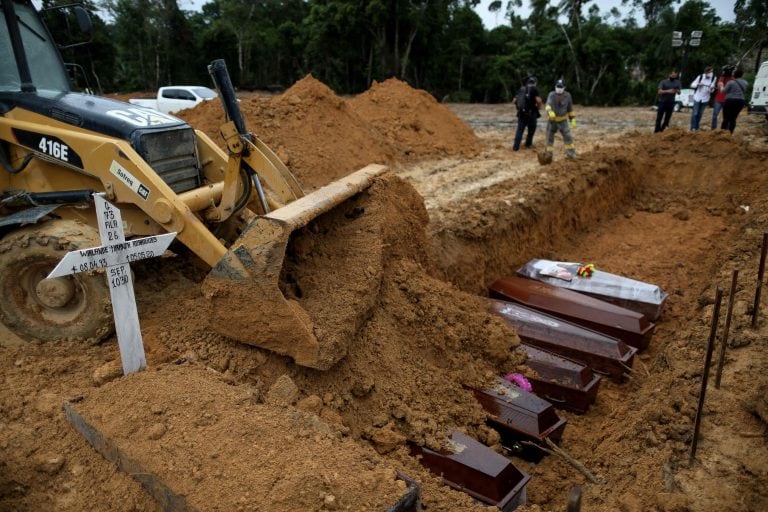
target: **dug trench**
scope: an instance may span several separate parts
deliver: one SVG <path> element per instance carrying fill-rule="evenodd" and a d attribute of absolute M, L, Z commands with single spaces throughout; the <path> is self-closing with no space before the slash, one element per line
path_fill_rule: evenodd
<path fill-rule="evenodd" d="M 275 449 L 254 456 L 254 465 L 225 475 L 200 474 L 197 466 L 180 464 L 179 479 L 213 501 L 222 478 L 246 484 L 255 472 L 276 483 L 259 510 L 370 510 L 358 504 L 380 505 L 371 495 L 391 493 L 392 467 L 421 481 L 426 510 L 484 510 L 463 494 L 446 488 L 408 455 L 406 440 L 439 447 L 448 429 L 456 426 L 498 450 L 498 435 L 484 425 L 484 413 L 462 385 L 480 385 L 501 373 L 523 368 L 509 350 L 519 342 L 514 334 L 486 311 L 483 296 L 489 283 L 533 257 L 591 262 L 601 269 L 657 284 L 671 293 L 649 349 L 643 353 L 627 383 L 602 382 L 596 405 L 584 416 L 560 413 L 569 420 L 561 445 L 606 483 L 590 484 L 570 466 L 552 455 L 535 465 L 513 458 L 514 463 L 534 476 L 528 486 L 529 505 L 519 510 L 563 510 L 571 486 L 583 485 L 585 510 L 664 511 L 765 510 L 768 496 L 761 483 L 768 477 L 765 328 L 749 328 L 762 235 L 768 216 L 767 150 L 715 131 L 690 135 L 674 130 L 656 137 L 630 133 L 582 155 L 580 159 L 518 174 L 465 194 L 435 195 L 431 183 L 449 168 L 476 169 L 462 180 L 480 179 L 490 166 L 500 165 L 493 158 L 411 163 L 374 185 L 349 217 L 324 219 L 294 238 L 283 287 L 320 323 L 342 317 L 349 276 L 357 283 L 375 278 L 378 288 L 339 362 L 326 372 L 297 367 L 289 359 L 222 337 L 209 324 L 210 305 L 199 290 L 205 272 L 184 255 L 136 267 L 139 308 L 150 367 L 146 377 L 119 378 L 114 342 L 88 348 L 73 342 L 50 346 L 35 343 L 2 348 L 0 507 L 9 510 L 155 510 L 159 508 L 135 482 L 98 456 L 66 423 L 60 409 L 62 401 L 81 395 L 99 417 L 117 417 L 116 403 L 143 403 L 147 390 L 120 384 L 146 378 L 170 397 L 185 397 L 181 431 L 164 432 L 163 410 L 133 414 L 121 435 L 138 438 L 147 453 L 172 439 L 175 452 L 248 449 L 238 428 L 219 428 L 216 438 L 197 438 L 200 425 L 263 422 L 289 428 L 276 420 L 284 409 L 303 411 L 363 454 L 356 459 L 383 460 L 382 467 L 363 467 L 374 473 L 369 486 L 350 486 L 330 478 L 317 478 L 318 464 L 295 464 L 296 451 Z M 710 389 L 696 464 L 688 467 L 688 453 L 715 287 L 727 287 L 733 267 L 741 269 L 722 388 Z M 247 403 L 229 412 L 194 389 L 189 376 L 202 374 L 214 385 L 229 383 Z M 308 462 L 327 441 L 303 445 Z M 273 447 L 289 442 L 282 431 L 274 433 Z M 350 258 L 349 248 L 377 256 Z M 291 466 L 290 476 L 274 470 Z M 499 160 L 512 168 L 519 160 Z M 247 305 L 231 304 L 249 315 Z"/>

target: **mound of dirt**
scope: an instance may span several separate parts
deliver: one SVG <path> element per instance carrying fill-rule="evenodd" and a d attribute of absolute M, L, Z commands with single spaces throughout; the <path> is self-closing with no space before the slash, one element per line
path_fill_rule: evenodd
<path fill-rule="evenodd" d="M 165 266 L 161 279 L 141 294 L 144 341 L 154 354 L 164 354 L 196 361 L 222 374 L 226 381 L 251 385 L 257 398 L 269 401 L 277 383 L 289 378 L 296 386 L 292 400 L 316 412 L 328 422 L 383 454 L 407 452 L 407 440 L 440 449 L 450 429 L 457 426 L 498 450 L 498 435 L 485 426 L 485 413 L 463 385 L 486 386 L 495 375 L 519 368 L 521 354 L 511 351 L 520 341 L 498 318 L 488 315 L 484 299 L 461 292 L 432 276 L 435 266 L 426 237 L 427 218 L 421 198 L 402 179 L 389 175 L 377 180 L 371 189 L 354 202 L 354 215 L 332 215 L 321 218 L 295 237 L 289 246 L 283 285 L 287 297 L 301 305 L 317 323 L 313 331 L 334 350 L 343 350 L 346 356 L 326 372 L 299 367 L 288 358 L 225 338 L 209 322 L 211 304 L 201 296 L 199 283 L 182 278 Z M 438 510 L 474 510 L 467 497 L 436 485 L 422 468 L 404 465 L 409 473 L 432 486 L 433 494 L 424 498 Z M 348 319 L 350 310 L 361 305 L 354 296 L 363 294 L 366 313 L 352 331 L 343 321 L 336 326 L 334 318 Z M 215 304 L 241 313 L 237 330 L 251 329 L 241 323 L 261 314 L 245 303 Z M 162 311 L 151 308 L 154 293 L 162 293 L 166 300 Z M 359 289 L 357 275 L 367 283 L 373 274 L 378 287 L 368 290 Z M 187 272 L 185 261 L 179 261 L 178 273 Z M 362 253 L 350 259 L 348 248 Z M 206 413 L 207 406 L 199 405 L 198 414 Z"/>
<path fill-rule="evenodd" d="M 259 508 L 266 503 L 273 512 L 336 510 L 381 511 L 393 506 L 406 491 L 406 482 L 397 479 L 395 468 L 381 460 L 372 450 L 342 435 L 339 426 L 329 425 L 313 412 L 275 404 L 256 404 L 250 387 L 228 385 L 220 377 L 201 366 L 188 363 L 180 365 L 162 365 L 154 371 L 140 372 L 92 391 L 82 400 L 71 406 L 88 424 L 94 427 L 145 473 L 151 473 L 192 509 L 229 511 Z"/>
<path fill-rule="evenodd" d="M 448 108 L 440 104 L 425 91 L 412 88 L 406 83 L 395 78 L 391 78 L 381 83 L 374 82 L 369 90 L 349 100 L 349 104 L 358 115 L 370 123 L 396 148 L 400 157 L 406 159 L 421 159 L 429 157 L 443 157 L 447 156 L 468 157 L 476 156 L 480 150 L 479 140 L 473 131 Z"/>
<path fill-rule="evenodd" d="M 281 95 L 269 98 L 254 96 L 241 100 L 240 106 L 248 129 L 264 141 L 292 171 L 305 189 L 312 190 L 372 163 L 392 165 L 401 161 L 448 155 L 466 157 L 478 155 L 480 147 L 479 140 L 472 130 L 445 106 L 439 104 L 425 91 L 413 89 L 407 84 L 396 79 L 374 84 L 369 91 L 349 100 L 343 99 L 309 74 Z M 194 127 L 204 132 L 224 149 L 224 142 L 218 131 L 225 118 L 219 101 L 210 101 L 176 114 Z"/>
<path fill-rule="evenodd" d="M 430 275 L 435 268 L 424 231 L 427 220 L 421 198 L 401 179 L 391 176 L 377 180 L 364 201 L 356 204 L 359 217 L 352 220 L 343 215 L 327 217 L 302 232 L 290 244 L 284 277 L 286 296 L 300 304 L 316 324 L 314 330 L 320 340 L 347 355 L 329 370 L 324 372 L 298 367 L 285 357 L 224 339 L 205 319 L 211 318 L 210 303 L 202 298 L 195 282 L 171 292 L 170 310 L 159 316 L 150 312 L 142 319 L 146 339 L 162 340 L 162 344 L 174 355 L 188 354 L 220 371 L 228 371 L 236 381 L 244 379 L 265 390 L 282 375 L 289 375 L 298 385 L 302 398 L 314 394 L 335 411 L 354 436 L 376 440 L 376 433 L 386 427 L 413 441 L 439 447 L 450 426 L 461 425 L 487 439 L 483 413 L 471 394 L 463 389 L 461 384 L 482 385 L 501 372 L 517 368 L 520 356 L 510 352 L 520 341 L 505 325 L 487 313 L 483 299 L 465 294 Z M 366 313 L 352 330 L 346 321 L 361 306 Z M 224 298 L 215 307 L 240 311 L 249 305 L 229 303 Z M 366 284 L 374 272 L 377 288 L 367 290 L 360 289 L 356 275 Z M 250 328 L 243 325 L 249 315 L 243 315 L 235 331 Z M 347 253 L 349 246 L 362 253 L 351 259 Z M 362 236 L 367 245 L 354 242 Z"/>
<path fill-rule="evenodd" d="M 127 103 L 131 99 L 155 99 L 157 95 L 156 91 L 148 91 L 146 92 L 117 93 L 104 94 L 104 97 Z"/>
<path fill-rule="evenodd" d="M 268 98 L 253 96 L 240 102 L 247 129 L 255 134 L 269 146 L 296 176 L 305 189 L 312 190 L 350 173 L 371 163 L 391 164 L 395 155 L 395 149 L 330 89 L 309 74 L 279 96 Z M 223 148 L 224 143 L 219 133 L 219 129 L 224 120 L 221 104 L 217 100 L 200 104 L 192 109 L 181 111 L 177 115 L 196 128 L 203 131 Z"/>

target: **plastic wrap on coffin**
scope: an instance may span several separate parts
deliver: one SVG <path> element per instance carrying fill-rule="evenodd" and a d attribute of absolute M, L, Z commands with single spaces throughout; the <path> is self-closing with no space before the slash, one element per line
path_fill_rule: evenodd
<path fill-rule="evenodd" d="M 656 321 L 660 316 L 665 302 L 668 296 L 659 286 L 599 270 L 594 270 L 589 277 L 581 277 L 576 274 L 581 263 L 563 262 L 540 259 L 532 259 L 516 271 L 517 275 L 543 282 L 588 295 L 593 297 L 642 314 L 652 321 Z M 554 273 L 565 276 L 565 279 L 549 275 Z"/>

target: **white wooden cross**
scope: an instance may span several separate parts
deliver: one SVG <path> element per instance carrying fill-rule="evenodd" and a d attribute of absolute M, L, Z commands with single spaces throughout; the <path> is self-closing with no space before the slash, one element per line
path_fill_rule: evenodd
<path fill-rule="evenodd" d="M 129 263 L 143 259 L 161 256 L 176 236 L 175 232 L 126 241 L 120 211 L 113 205 L 103 198 L 103 193 L 96 193 L 94 198 L 102 246 L 68 252 L 46 278 L 54 278 L 106 267 L 116 331 L 124 374 L 136 372 L 146 367 L 146 363 Z"/>

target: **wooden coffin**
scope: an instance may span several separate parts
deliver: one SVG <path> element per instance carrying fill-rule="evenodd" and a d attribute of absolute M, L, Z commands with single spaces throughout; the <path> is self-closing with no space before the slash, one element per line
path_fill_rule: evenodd
<path fill-rule="evenodd" d="M 614 381 L 621 382 L 631 366 L 637 349 L 628 346 L 620 340 L 521 305 L 497 300 L 490 300 L 490 311 L 499 316 L 515 330 L 524 344 L 543 349 L 584 364 L 596 372 L 610 376 Z"/>
<path fill-rule="evenodd" d="M 545 283 L 515 276 L 500 278 L 490 286 L 490 295 L 494 298 L 515 302 L 619 339 L 625 343 L 640 350 L 646 348 L 650 342 L 655 326 L 642 314 L 569 290 L 564 289 Z"/>
<path fill-rule="evenodd" d="M 593 297 L 642 314 L 652 321 L 656 321 L 661 316 L 661 312 L 668 295 L 658 286 L 595 269 L 589 277 L 581 277 L 576 274 L 581 263 L 561 262 L 534 258 L 517 270 L 517 275 L 543 282 L 588 295 Z"/>
<path fill-rule="evenodd" d="M 528 378 L 532 386 L 533 392 L 551 403 L 555 408 L 562 409 L 581 414 L 586 413 L 591 405 L 595 402 L 601 378 L 585 365 L 531 345 L 527 345 L 520 348 L 527 353 L 525 364 L 536 372 L 537 376 Z"/>
<path fill-rule="evenodd" d="M 559 417 L 552 404 L 500 378 L 493 386 L 485 389 L 469 388 L 488 415 L 487 424 L 499 432 L 502 444 L 516 454 L 528 460 L 540 460 L 545 452 L 521 443 L 525 441 L 543 445 L 545 437 L 557 444 L 560 440 L 567 421 Z"/>
<path fill-rule="evenodd" d="M 530 479 L 529 475 L 516 468 L 508 459 L 470 437 L 458 431 L 453 431 L 451 435 L 451 449 L 438 452 L 422 446 L 410 444 L 410 453 L 418 457 L 421 464 L 435 474 L 442 476 L 444 483 L 455 489 L 466 493 L 482 503 L 497 507 L 503 512 L 509 512 L 526 502 L 525 487 Z"/>

